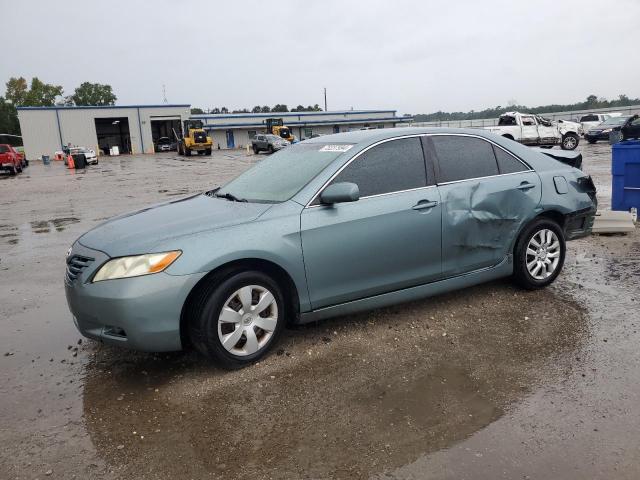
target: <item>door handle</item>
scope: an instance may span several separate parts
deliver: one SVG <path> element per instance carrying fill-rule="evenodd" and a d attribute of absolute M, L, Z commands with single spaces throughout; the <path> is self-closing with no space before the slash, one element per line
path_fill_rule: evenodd
<path fill-rule="evenodd" d="M 535 188 L 535 184 L 534 184 L 527 182 L 523 182 L 517 187 L 516 188 L 522 191 L 526 191 L 532 188 Z"/>
<path fill-rule="evenodd" d="M 412 207 L 413 210 L 423 210 L 430 209 L 438 205 L 438 202 L 436 201 L 420 200 L 417 204 Z"/>

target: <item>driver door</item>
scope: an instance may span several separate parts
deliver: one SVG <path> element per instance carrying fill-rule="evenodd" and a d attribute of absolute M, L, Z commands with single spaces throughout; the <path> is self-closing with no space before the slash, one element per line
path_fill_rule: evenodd
<path fill-rule="evenodd" d="M 307 282 L 312 308 L 316 309 L 426 283 L 439 278 L 441 271 L 441 211 L 439 191 L 432 178 L 427 180 L 425 161 L 420 137 L 390 140 L 373 147 L 358 156 L 340 172 L 331 183 L 351 182 L 359 186 L 360 199 L 354 202 L 325 205 L 315 201 L 301 213 L 301 235 Z"/>
<path fill-rule="evenodd" d="M 538 127 L 534 116 L 530 115 L 522 115 L 521 117 L 522 127 L 521 125 L 522 132 L 522 136 L 521 143 L 526 144 L 537 144 L 539 138 Z"/>

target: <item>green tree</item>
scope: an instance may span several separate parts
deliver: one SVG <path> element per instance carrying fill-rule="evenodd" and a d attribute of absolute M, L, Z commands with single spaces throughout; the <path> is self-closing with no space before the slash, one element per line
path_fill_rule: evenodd
<path fill-rule="evenodd" d="M 5 98 L 10 101 L 15 106 L 54 106 L 56 97 L 62 96 L 63 87 L 44 83 L 36 77 L 32 77 L 30 88 L 28 88 L 26 80 L 22 77 L 16 78 L 12 77 L 6 84 L 6 91 Z"/>
<path fill-rule="evenodd" d="M 114 94 L 110 85 L 95 83 L 85 82 L 75 89 L 72 99 L 75 104 L 81 106 L 97 106 L 114 105 L 117 98 Z"/>
<path fill-rule="evenodd" d="M 0 133 L 6 133 L 16 135 L 21 135 L 19 123 L 15 106 L 10 102 L 7 101 L 4 97 L 0 97 Z"/>
<path fill-rule="evenodd" d="M 270 110 L 273 112 L 287 112 L 289 111 L 287 105 L 283 104 L 277 104 Z"/>
<path fill-rule="evenodd" d="M 229 111 L 226 106 L 225 108 L 224 106 L 220 109 L 220 113 L 223 114 L 228 114 L 229 112 Z"/>
<path fill-rule="evenodd" d="M 261 113 L 262 109 L 260 106 L 254 106 L 251 112 L 254 113 Z"/>
<path fill-rule="evenodd" d="M 261 109 L 261 113 L 270 113 L 271 111 L 270 107 L 268 106 L 263 106 Z"/>
<path fill-rule="evenodd" d="M 191 114 L 204 114 L 204 111 L 202 109 L 198 108 L 191 108 Z"/>

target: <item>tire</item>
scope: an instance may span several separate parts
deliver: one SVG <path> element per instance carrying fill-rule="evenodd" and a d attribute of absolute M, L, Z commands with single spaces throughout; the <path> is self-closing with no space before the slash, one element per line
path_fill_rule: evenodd
<path fill-rule="evenodd" d="M 587 142 L 590 144 L 595 144 L 597 141 L 597 139 L 587 139 Z"/>
<path fill-rule="evenodd" d="M 538 218 L 532 222 L 523 230 L 518 238 L 514 251 L 514 268 L 513 279 L 521 287 L 530 290 L 544 288 L 553 282 L 562 270 L 566 253 L 566 245 L 563 231 L 557 223 L 547 218 Z M 541 247 L 536 247 L 536 243 Z M 544 264 L 539 267 L 540 263 Z"/>
<path fill-rule="evenodd" d="M 17 172 L 18 173 L 22 173 L 23 170 L 22 165 L 17 165 L 19 166 L 15 166 L 15 168 Z"/>
<path fill-rule="evenodd" d="M 190 149 L 185 145 L 184 148 L 185 156 L 191 156 L 192 153 Z"/>
<path fill-rule="evenodd" d="M 252 147 L 254 154 L 259 154 L 259 150 L 257 146 L 255 145 L 252 146 Z"/>
<path fill-rule="evenodd" d="M 18 172 L 16 167 L 14 163 L 9 170 L 10 175 L 13 176 L 17 175 Z"/>
<path fill-rule="evenodd" d="M 269 154 L 273 154 L 274 153 L 274 149 L 272 145 L 269 145 L 268 148 L 268 152 Z"/>
<path fill-rule="evenodd" d="M 573 133 L 566 133 L 562 139 L 561 148 L 564 150 L 575 150 L 577 147 L 579 142 L 579 138 L 577 134 Z"/>
<path fill-rule="evenodd" d="M 222 366 L 229 369 L 241 368 L 262 358 L 273 346 L 284 328 L 286 315 L 284 298 L 280 287 L 272 278 L 259 271 L 236 271 L 214 279 L 192 299 L 188 311 L 188 329 L 189 339 L 197 351 Z M 261 312 L 251 315 L 244 314 L 245 309 L 239 295 L 241 291 L 246 292 L 251 291 L 253 295 L 245 297 L 245 301 L 250 301 L 253 308 L 258 307 L 260 298 L 271 303 Z M 224 310 L 228 322 L 220 320 Z M 223 343 L 223 338 L 228 341 L 227 347 Z M 264 294 L 271 293 L 271 300 Z M 247 339 L 252 336 L 253 343 Z"/>
<path fill-rule="evenodd" d="M 210 148 L 208 149 L 206 149 L 205 154 L 207 156 L 211 156 L 212 154 L 212 149 Z"/>

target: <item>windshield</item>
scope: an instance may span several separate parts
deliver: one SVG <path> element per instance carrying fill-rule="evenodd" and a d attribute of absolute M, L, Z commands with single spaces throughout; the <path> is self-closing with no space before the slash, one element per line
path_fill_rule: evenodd
<path fill-rule="evenodd" d="M 237 198 L 249 201 L 275 203 L 286 201 L 292 197 L 342 153 L 352 147 L 345 144 L 337 145 L 333 144 L 315 143 L 308 144 L 300 143 L 279 151 L 256 165 L 222 187 L 216 192 L 216 196 L 222 196 L 228 193 Z"/>
<path fill-rule="evenodd" d="M 288 128 L 284 128 L 279 131 L 281 137 L 285 138 L 290 136 L 290 131 Z"/>
<path fill-rule="evenodd" d="M 626 122 L 628 118 L 631 118 L 628 116 L 622 116 L 620 117 L 612 117 L 608 119 L 601 124 L 603 126 L 613 126 L 622 125 Z"/>

